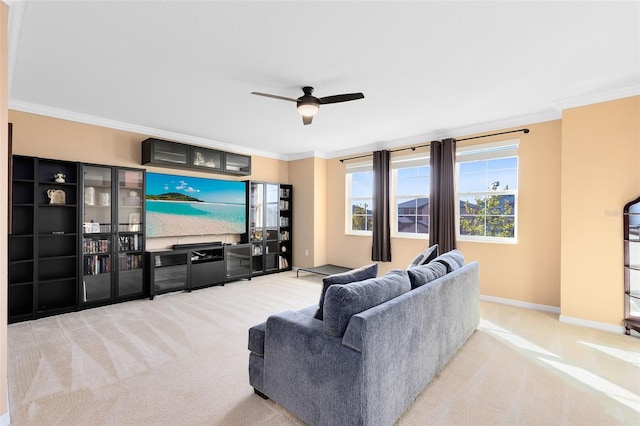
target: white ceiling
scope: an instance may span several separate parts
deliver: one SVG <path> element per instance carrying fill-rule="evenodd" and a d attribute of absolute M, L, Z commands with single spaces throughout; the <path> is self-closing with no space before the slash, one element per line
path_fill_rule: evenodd
<path fill-rule="evenodd" d="M 522 1 L 419 2 L 309 1 L 61 1 L 3 0 L 10 4 L 9 51 L 9 108 L 144 133 L 161 138 L 286 159 L 315 155 L 327 158 L 448 137 L 559 118 L 563 107 L 640 94 L 640 2 Z M 251 95 L 252 90 L 296 98 L 302 95 L 301 86 L 314 86 L 316 97 L 363 91 L 366 99 L 322 106 L 311 125 L 304 127 L 294 103 Z"/>

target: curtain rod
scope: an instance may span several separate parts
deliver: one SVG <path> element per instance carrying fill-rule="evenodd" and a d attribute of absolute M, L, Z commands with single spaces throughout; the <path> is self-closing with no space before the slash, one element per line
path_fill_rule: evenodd
<path fill-rule="evenodd" d="M 502 132 L 485 135 L 471 137 L 460 139 L 454 139 L 454 142 L 458 142 L 463 141 L 475 139 L 489 137 L 518 132 L 529 133 L 530 130 L 527 127 L 522 129 Z M 393 150 L 390 150 L 390 152 L 397 152 L 406 150 L 410 150 L 415 151 L 415 149 L 425 147 L 429 147 L 430 143 L 428 144 L 414 146 L 406 148 L 401 148 Z M 340 162 L 372 156 L 374 154 L 364 154 L 366 155 L 357 156 L 348 158 L 340 159 Z"/>

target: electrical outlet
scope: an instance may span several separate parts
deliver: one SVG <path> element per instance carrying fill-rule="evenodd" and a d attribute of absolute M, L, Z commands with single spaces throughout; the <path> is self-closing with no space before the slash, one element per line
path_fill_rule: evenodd
<path fill-rule="evenodd" d="M 305 256 L 308 256 L 309 254 L 309 250 L 307 249 L 306 248 L 304 252 Z"/>

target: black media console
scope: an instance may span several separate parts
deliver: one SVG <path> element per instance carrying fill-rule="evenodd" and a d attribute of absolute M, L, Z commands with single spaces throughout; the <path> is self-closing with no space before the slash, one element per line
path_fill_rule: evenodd
<path fill-rule="evenodd" d="M 147 264 L 145 281 L 149 292 L 149 298 L 153 299 L 156 295 L 183 290 L 190 291 L 194 289 L 217 285 L 223 285 L 227 282 L 245 278 L 251 279 L 251 272 L 248 259 L 246 262 L 247 266 L 242 269 L 242 258 L 250 259 L 251 244 L 242 244 L 224 245 L 218 242 L 203 244 L 186 244 L 174 245 L 172 249 L 165 249 L 149 250 L 145 252 L 145 260 Z"/>

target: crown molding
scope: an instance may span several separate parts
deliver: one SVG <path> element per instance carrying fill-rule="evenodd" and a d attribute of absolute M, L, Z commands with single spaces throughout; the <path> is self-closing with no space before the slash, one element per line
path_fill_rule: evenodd
<path fill-rule="evenodd" d="M 565 98 L 554 101 L 554 102 L 561 111 L 566 109 L 604 102 L 640 95 L 640 85 L 634 85 L 632 86 L 594 93 L 588 94 Z"/>
<path fill-rule="evenodd" d="M 128 123 L 75 112 L 66 110 L 19 101 L 15 101 L 10 100 L 8 105 L 10 110 L 20 111 L 71 121 L 135 133 L 147 136 L 165 139 L 172 141 L 186 143 L 248 155 L 254 155 L 281 160 L 288 160 L 284 157 L 267 151 L 249 149 L 241 146 L 221 142 L 214 140 L 143 126 Z"/>

